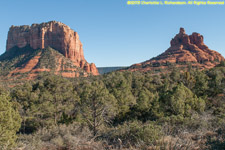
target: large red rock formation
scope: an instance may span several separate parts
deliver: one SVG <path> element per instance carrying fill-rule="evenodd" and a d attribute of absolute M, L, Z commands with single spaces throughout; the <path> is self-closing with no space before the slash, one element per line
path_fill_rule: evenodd
<path fill-rule="evenodd" d="M 78 33 L 73 30 L 68 26 L 60 22 L 52 21 L 50 22 L 39 24 L 33 24 L 30 26 L 11 26 L 10 31 L 9 29 L 8 35 L 6 51 L 8 51 L 12 48 L 16 46 L 20 48 L 22 48 L 29 45 L 31 48 L 36 49 L 43 49 L 49 47 L 51 47 L 56 50 L 63 54 L 66 57 L 73 61 L 74 64 L 79 67 L 83 68 L 86 72 L 91 73 L 94 75 L 98 75 L 98 71 L 95 65 L 94 64 L 90 64 L 85 60 L 81 41 L 80 42 Z"/>
<path fill-rule="evenodd" d="M 166 51 L 158 56 L 139 64 L 135 64 L 130 67 L 130 70 L 137 70 L 146 71 L 151 70 L 155 68 L 154 66 L 158 67 L 159 68 L 165 68 L 165 64 L 172 63 L 177 64 L 179 68 L 179 64 L 184 64 L 188 62 L 193 63 L 194 66 L 198 66 L 202 69 L 207 68 L 211 68 L 218 64 L 220 61 L 224 61 L 225 60 L 223 56 L 217 52 L 208 48 L 204 43 L 203 40 L 203 36 L 198 33 L 195 32 L 191 35 L 187 35 L 185 32 L 184 28 L 180 28 L 180 32 L 172 39 L 170 43 L 172 45 Z"/>

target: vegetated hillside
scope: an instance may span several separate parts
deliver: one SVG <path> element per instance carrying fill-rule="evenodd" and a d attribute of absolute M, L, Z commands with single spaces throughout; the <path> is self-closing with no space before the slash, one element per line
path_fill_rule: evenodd
<path fill-rule="evenodd" d="M 28 47 L 21 48 L 15 47 L 9 51 L 5 52 L 4 54 L 0 56 L 0 71 L 1 81 L 4 82 L 4 81 L 8 82 L 10 81 L 21 82 L 21 80 L 26 80 L 35 79 L 40 73 L 45 72 L 51 72 L 57 75 L 61 75 L 65 77 L 70 77 L 87 76 L 89 75 L 86 71 L 79 67 L 75 65 L 74 64 L 71 60 L 63 56 L 62 54 L 55 50 L 50 47 L 43 49 L 35 50 L 27 46 Z"/>
<path fill-rule="evenodd" d="M 131 72 L 127 71 L 121 72 L 114 72 L 99 76 L 95 76 L 83 78 L 66 79 L 55 75 L 45 76 L 34 82 L 29 82 L 19 86 L 10 89 L 10 97 L 12 102 L 17 103 L 16 107 L 20 113 L 22 120 L 21 127 L 18 135 L 17 146 L 23 149 L 69 149 L 78 149 L 82 150 L 87 149 L 93 150 L 98 149 L 200 149 L 224 149 L 225 143 L 225 100 L 225 63 L 221 62 L 217 67 L 203 71 L 190 68 L 186 71 L 181 72 L 177 67 L 170 73 L 154 75 L 148 72 Z"/>
<path fill-rule="evenodd" d="M 126 68 L 127 67 L 97 67 L 99 74 L 104 74 L 118 70 Z"/>
<path fill-rule="evenodd" d="M 163 53 L 146 61 L 141 63 L 135 64 L 129 67 L 128 70 L 133 71 L 150 71 L 163 72 L 161 71 L 167 72 L 169 67 L 172 65 L 173 66 L 178 67 L 182 69 L 186 69 L 189 64 L 196 68 L 203 69 L 207 69 L 212 68 L 218 64 L 221 62 L 219 61 L 223 61 L 225 60 L 223 56 L 217 52 L 208 48 L 204 43 L 204 39 L 203 36 L 198 33 L 195 32 L 190 35 L 186 34 L 184 29 L 180 27 L 180 32 L 171 40 L 170 44 L 171 46 Z"/>

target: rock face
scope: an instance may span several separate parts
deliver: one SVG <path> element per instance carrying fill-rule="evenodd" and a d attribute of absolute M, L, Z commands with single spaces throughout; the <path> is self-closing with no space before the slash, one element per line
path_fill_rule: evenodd
<path fill-rule="evenodd" d="M 202 69 L 207 68 L 211 68 L 218 64 L 220 61 L 224 61 L 225 60 L 223 56 L 217 52 L 213 50 L 211 50 L 204 44 L 203 40 L 203 36 L 198 33 L 195 32 L 191 34 L 193 35 L 187 35 L 185 32 L 184 28 L 180 28 L 180 32 L 172 39 L 170 43 L 172 45 L 166 51 L 158 56 L 151 59 L 142 63 L 133 65 L 128 69 L 133 70 L 139 70 L 146 71 L 154 69 L 154 66 L 160 68 L 160 66 L 165 69 L 166 64 L 170 63 L 179 64 L 184 64 L 188 62 L 192 63 L 194 67 L 195 66 L 199 67 Z"/>
<path fill-rule="evenodd" d="M 95 65 L 96 64 L 90 64 L 85 60 L 81 41 L 79 40 L 79 36 L 77 32 L 76 32 L 71 29 L 66 25 L 60 22 L 52 21 L 49 22 L 40 24 L 33 24 L 30 26 L 11 26 L 10 31 L 9 29 L 8 36 L 6 50 L 7 51 L 17 46 L 17 47 L 21 48 L 25 47 L 29 45 L 32 49 L 43 49 L 49 47 L 50 47 L 58 51 L 66 57 L 73 61 L 74 65 L 75 65 L 84 69 L 85 71 L 94 75 L 98 75 L 98 71 Z"/>

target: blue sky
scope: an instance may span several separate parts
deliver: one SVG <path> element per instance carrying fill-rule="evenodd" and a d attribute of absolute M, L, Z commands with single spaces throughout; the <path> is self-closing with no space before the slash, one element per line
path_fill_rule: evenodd
<path fill-rule="evenodd" d="M 126 5 L 126 0 L 2 0 L 0 3 L 0 17 L 1 21 L 0 28 L 0 54 L 4 53 L 5 51 L 8 28 L 12 25 L 30 25 L 33 23 L 40 23 L 54 20 L 62 22 L 69 26 L 73 29 L 78 32 L 81 41 L 83 45 L 85 57 L 88 62 L 94 62 L 98 67 L 109 66 L 127 66 L 147 60 L 165 51 L 170 45 L 170 41 L 178 32 L 180 27 L 184 27 L 188 34 L 195 32 L 201 33 L 204 37 L 205 42 L 210 48 L 219 52 L 225 57 L 225 5 L 219 6 L 197 6 L 193 5 L 177 6 L 130 6 Z"/>

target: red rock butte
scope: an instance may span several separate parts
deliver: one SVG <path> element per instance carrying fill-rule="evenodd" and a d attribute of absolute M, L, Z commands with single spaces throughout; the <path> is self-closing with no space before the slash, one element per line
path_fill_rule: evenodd
<path fill-rule="evenodd" d="M 132 65 L 129 69 L 129 70 L 136 71 L 136 70 L 145 71 L 152 70 L 154 67 L 151 66 L 156 66 L 160 68 L 159 66 L 164 64 L 173 63 L 177 64 L 191 62 L 193 66 L 197 66 L 201 69 L 207 68 L 211 68 L 218 64 L 220 61 L 224 61 L 225 60 L 223 56 L 219 53 L 215 51 L 210 49 L 204 44 L 203 40 L 203 36 L 198 33 L 195 32 L 190 35 L 186 35 L 184 28 L 180 28 L 180 32 L 171 40 L 170 44 L 171 46 L 163 53 L 149 60 L 142 63 Z"/>
<path fill-rule="evenodd" d="M 74 64 L 75 65 L 85 70 L 85 71 L 94 75 L 98 75 L 99 74 L 95 64 L 92 63 L 90 64 L 86 61 L 84 57 L 82 44 L 80 40 L 79 41 L 79 37 L 78 33 L 73 30 L 68 26 L 60 22 L 52 21 L 50 21 L 50 22 L 38 24 L 33 24 L 30 26 L 26 25 L 22 26 L 11 26 L 8 35 L 6 50 L 7 51 L 8 51 L 12 48 L 17 46 L 17 47 L 21 48 L 25 47 L 29 45 L 32 49 L 43 49 L 49 47 L 50 47 L 58 51 L 65 56 L 65 57 L 71 59 Z"/>

